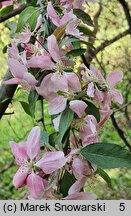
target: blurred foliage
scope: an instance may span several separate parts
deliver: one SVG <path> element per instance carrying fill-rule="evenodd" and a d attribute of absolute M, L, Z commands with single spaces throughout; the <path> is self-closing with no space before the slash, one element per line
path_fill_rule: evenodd
<path fill-rule="evenodd" d="M 24 91 L 20 88 L 18 88 L 13 99 L 12 104 L 10 104 L 6 112 L 12 112 L 13 114 L 9 115 L 5 115 L 0 122 L 0 199 L 22 199 L 27 197 L 26 188 L 24 188 L 17 190 L 13 187 L 12 183 L 12 179 L 17 169 L 15 162 L 11 153 L 9 145 L 9 141 L 13 140 L 17 142 L 23 139 L 26 139 L 28 133 L 34 124 L 38 124 L 38 121 L 41 117 L 41 108 L 40 101 L 37 102 L 35 120 L 25 113 L 21 105 L 18 101 L 27 101 L 28 95 L 26 91 Z M 131 62 L 131 46 L 129 46 L 131 39 L 129 35 L 108 46 L 104 51 L 98 53 L 97 58 L 93 60 L 96 66 L 102 70 L 103 74 L 108 73 L 116 68 L 118 70 L 122 70 L 124 73 L 124 78 L 122 83 L 118 85 L 118 87 L 124 96 L 125 99 L 127 87 L 131 89 L 130 84 Z M 131 199 L 131 170 L 125 169 L 116 169 L 107 171 L 109 175 L 112 179 L 113 189 L 110 189 L 101 177 L 96 176 L 91 179 L 87 179 L 87 184 L 86 191 L 95 191 L 99 199 Z M 110 39 L 127 28 L 127 24 L 124 13 L 121 7 L 116 0 L 107 1 L 105 0 L 103 2 L 103 9 L 99 18 L 98 24 L 99 28 L 96 38 L 95 43 L 95 47 L 99 46 L 104 40 L 108 40 Z M 0 63 L 1 67 L 0 76 L 0 81 L 1 81 L 7 69 L 7 65 L 6 61 L 7 57 L 7 54 L 3 54 L 2 50 L 6 45 L 10 43 L 9 32 L 8 28 L 5 27 L 4 24 L 0 24 Z M 124 146 L 123 142 L 114 128 L 110 120 L 109 119 L 100 132 L 100 140 L 104 142 L 110 142 L 118 144 Z M 120 111 L 115 114 L 118 123 L 124 130 L 127 139 L 130 141 L 131 135 L 131 130 L 129 130 L 130 124 L 126 118 L 124 112 Z M 94 4 L 93 6 L 87 7 L 88 13 L 93 15 L 98 9 L 98 4 Z M 45 118 L 47 126 L 48 131 L 52 132 L 52 128 L 50 128 L 50 122 L 51 120 L 48 115 Z M 131 110 L 129 106 L 128 111 L 131 116 Z M 131 100 L 131 95 L 128 96 L 128 101 Z M 115 105 L 113 109 L 116 110 L 117 106 Z M 45 107 L 47 110 L 47 105 Z"/>

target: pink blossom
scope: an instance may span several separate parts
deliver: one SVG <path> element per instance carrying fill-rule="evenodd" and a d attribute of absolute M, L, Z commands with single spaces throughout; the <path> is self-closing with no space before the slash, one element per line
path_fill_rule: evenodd
<path fill-rule="evenodd" d="M 56 81 L 57 83 L 57 89 L 61 91 L 67 91 L 68 89 L 68 84 L 71 74 L 72 73 L 66 73 L 64 72 L 64 68 L 67 66 L 72 65 L 72 61 L 68 61 L 68 58 L 64 55 L 63 54 L 63 50 L 60 50 L 58 44 L 54 35 L 52 35 L 47 38 L 47 43 L 48 51 L 50 52 L 44 51 L 42 55 L 34 55 L 27 61 L 28 63 L 28 67 L 31 67 L 40 68 L 44 70 L 52 70 L 56 73 L 52 73 L 50 76 L 50 79 L 51 81 L 49 81 L 49 77 L 48 76 L 48 80 L 50 83 L 50 85 L 52 81 L 56 87 Z M 41 92 L 41 89 L 38 89 L 38 91 L 40 90 Z M 73 76 L 72 74 L 72 78 L 73 79 Z M 53 59 L 54 61 L 51 60 Z M 75 74 L 74 77 L 76 76 Z M 49 90 L 49 85 L 48 88 Z M 74 81 L 72 80 L 72 82 Z M 42 85 L 43 87 L 43 84 Z M 78 86 L 79 88 L 79 85 Z"/>
<path fill-rule="evenodd" d="M 99 141 L 97 131 L 98 127 L 97 129 L 98 125 L 97 122 L 94 116 L 92 115 L 88 115 L 84 120 L 84 121 L 80 129 L 80 138 L 82 141 L 83 146 L 85 146 L 93 143 L 97 143 Z"/>
<path fill-rule="evenodd" d="M 16 162 L 20 167 L 16 173 L 13 179 L 13 183 L 16 188 L 18 188 L 25 184 L 28 186 L 32 196 L 36 198 L 38 198 L 42 189 L 44 189 L 46 185 L 46 181 L 42 178 L 36 173 L 34 171 L 34 167 L 38 166 L 38 168 L 42 169 L 45 174 L 49 174 L 64 166 L 66 162 L 63 152 L 59 151 L 53 152 L 45 152 L 43 156 L 39 161 L 35 162 L 40 152 L 40 128 L 37 126 L 33 128 L 32 129 L 28 137 L 27 141 L 24 141 L 18 144 L 12 141 L 10 144 L 14 157 L 15 155 Z"/>
<path fill-rule="evenodd" d="M 78 29 L 76 29 L 77 25 L 79 24 L 79 20 L 77 18 L 72 12 L 72 11 L 69 12 L 65 12 L 63 17 L 62 18 L 58 18 L 60 17 L 56 14 L 56 11 L 55 11 L 51 2 L 48 2 L 47 10 L 47 14 L 54 24 L 58 27 L 64 25 L 66 25 L 65 29 L 65 33 L 71 35 L 72 35 L 79 38 L 83 38 L 83 33 L 80 33 Z"/>
<path fill-rule="evenodd" d="M 16 42 L 12 42 L 11 44 L 11 48 L 9 45 L 7 50 L 8 54 L 8 57 L 11 58 L 18 60 L 19 60 L 19 51 L 15 43 Z"/>
<path fill-rule="evenodd" d="M 73 173 L 76 178 L 77 179 L 78 179 L 83 176 L 91 175 L 91 169 L 89 165 L 88 161 L 82 158 L 79 157 L 81 156 L 74 158 L 72 164 L 72 169 Z"/>
<path fill-rule="evenodd" d="M 80 100 L 72 100 L 71 102 L 70 100 L 69 106 L 70 104 L 70 108 L 80 117 L 78 118 L 81 118 L 84 112 L 87 107 L 87 105 L 84 101 Z"/>
<path fill-rule="evenodd" d="M 67 104 L 68 96 L 67 97 L 61 96 L 55 96 L 53 99 L 49 100 L 48 99 L 49 105 L 49 113 L 50 115 L 57 114 L 61 113 L 66 107 Z M 80 117 L 82 116 L 87 106 L 88 105 L 84 104 L 86 103 L 80 100 L 72 100 L 69 102 L 69 106 L 72 111 L 73 111 Z"/>
<path fill-rule="evenodd" d="M 101 73 L 92 65 L 90 66 L 90 70 L 84 66 L 84 68 L 85 68 L 87 72 L 84 72 L 82 70 L 82 77 L 84 81 L 88 83 L 87 94 L 90 97 L 94 97 L 96 89 L 95 87 L 95 83 L 97 83 L 99 88 L 103 89 L 108 88 L 109 94 L 110 92 L 110 97 L 111 99 L 115 99 L 118 103 L 122 104 L 123 102 L 123 98 L 120 92 L 114 88 L 115 84 L 122 80 L 123 76 L 123 73 L 120 71 L 114 71 L 107 75 L 107 81 L 105 81 L 105 80 Z M 89 75 L 87 77 L 86 73 L 88 72 Z M 104 96 L 104 93 L 103 94 Z"/>
<path fill-rule="evenodd" d="M 15 78 L 12 78 L 6 81 L 3 82 L 6 84 L 20 84 L 25 88 L 34 88 L 35 84 L 36 86 L 37 81 L 33 75 L 29 73 L 28 72 L 28 71 L 25 65 L 24 65 L 17 60 L 18 59 L 9 58 L 8 62 L 9 68 L 11 72 L 14 77 Z"/>
<path fill-rule="evenodd" d="M 29 42 L 31 37 L 40 26 L 42 23 L 42 15 L 40 14 L 37 20 L 36 26 L 35 27 L 32 33 L 28 27 L 26 27 L 24 32 L 22 32 L 18 39 L 16 41 L 19 43 L 25 43 L 25 44 Z"/>

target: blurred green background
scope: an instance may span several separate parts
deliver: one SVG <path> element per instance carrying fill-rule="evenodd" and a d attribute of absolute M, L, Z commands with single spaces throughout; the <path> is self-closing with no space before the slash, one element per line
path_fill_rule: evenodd
<path fill-rule="evenodd" d="M 18 88 L 11 103 L 6 112 L 13 112 L 13 115 L 4 115 L 0 122 L 0 199 L 23 199 L 27 197 L 26 187 L 16 190 L 12 184 L 12 179 L 17 169 L 9 145 L 9 141 L 14 141 L 18 142 L 21 140 L 26 138 L 29 132 L 35 123 L 41 116 L 40 104 L 37 102 L 35 120 L 25 113 L 19 101 L 27 101 L 28 93 L 20 88 Z M 129 105 L 118 111 L 120 107 L 118 104 L 113 103 L 113 111 L 117 111 L 114 115 L 118 125 L 123 131 L 128 143 L 131 139 L 131 124 L 130 120 L 131 112 L 131 104 L 130 106 L 131 96 L 130 92 L 131 86 L 131 75 L 130 77 L 131 69 L 131 39 L 129 34 L 113 43 L 97 54 L 97 58 L 93 58 L 93 63 L 101 70 L 104 75 L 115 69 L 124 71 L 124 80 L 117 86 L 125 98 L 123 103 Z M 116 0 L 108 1 L 104 0 L 102 6 L 99 17 L 98 18 L 96 38 L 94 41 L 94 46 L 97 47 L 106 40 L 107 41 L 129 28 L 122 8 Z M 94 191 L 97 195 L 99 199 L 131 199 L 131 170 L 126 169 L 122 169 L 115 169 L 107 171 L 112 180 L 113 189 L 110 189 L 101 177 L 96 176 L 91 179 L 87 179 L 86 191 Z M 7 55 L 3 53 L 3 49 L 11 40 L 9 36 L 10 32 L 8 28 L 4 26 L 7 22 L 0 24 L 0 82 L 1 82 L 7 69 Z M 100 141 L 105 142 L 115 143 L 125 147 L 125 145 L 112 124 L 111 120 L 109 120 L 100 131 Z M 87 11 L 93 17 L 100 8 L 98 2 L 91 7 L 87 7 Z M 46 115 L 46 124 L 50 123 L 50 119 Z M 49 131 L 51 126 L 47 126 Z M 131 7 L 130 1 L 127 1 Z M 13 18 L 9 21 L 15 20 Z"/>

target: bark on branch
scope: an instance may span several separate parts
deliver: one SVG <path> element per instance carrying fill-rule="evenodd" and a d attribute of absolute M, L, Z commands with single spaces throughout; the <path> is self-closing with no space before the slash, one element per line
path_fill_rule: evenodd
<path fill-rule="evenodd" d="M 102 51 L 107 47 L 120 39 L 128 35 L 129 33 L 130 35 L 130 29 L 129 29 L 125 31 L 124 32 L 119 34 L 110 40 L 105 40 L 100 46 L 96 48 L 95 53 L 96 56 L 100 51 Z"/>
<path fill-rule="evenodd" d="M 2 82 L 0 89 L 0 119 L 1 119 L 5 112 L 8 106 L 12 99 L 14 94 L 17 87 L 17 85 L 7 85 L 3 83 Z M 4 79 L 5 80 L 7 80 L 11 78 L 11 73 L 8 71 L 5 76 Z"/>
<path fill-rule="evenodd" d="M 127 20 L 129 26 L 130 32 L 131 35 L 131 17 L 129 8 L 128 3 L 124 0 L 118 0 L 119 2 L 122 6 Z"/>
<path fill-rule="evenodd" d="M 27 4 L 24 4 L 19 7 L 20 8 L 15 9 L 12 11 L 8 13 L 1 17 L 0 18 L 0 23 L 1 23 L 9 19 L 10 18 L 11 18 L 19 14 L 26 8 Z"/>
<path fill-rule="evenodd" d="M 131 146 L 127 140 L 125 136 L 124 132 L 118 125 L 116 120 L 114 116 L 114 114 L 112 114 L 111 117 L 112 123 L 114 127 L 118 133 L 118 134 L 122 140 L 123 140 L 125 144 L 128 148 L 131 152 Z"/>

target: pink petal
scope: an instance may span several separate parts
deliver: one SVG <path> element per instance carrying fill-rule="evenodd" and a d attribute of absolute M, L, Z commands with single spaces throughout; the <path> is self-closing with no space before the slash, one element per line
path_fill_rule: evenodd
<path fill-rule="evenodd" d="M 117 83 L 122 80 L 123 76 L 123 72 L 119 71 L 115 71 L 111 72 L 111 73 L 107 75 L 107 81 L 110 89 L 112 89 L 115 85 Z"/>
<path fill-rule="evenodd" d="M 37 125 L 36 127 L 33 127 L 28 137 L 27 142 L 27 153 L 30 159 L 32 160 L 36 158 L 40 152 L 40 129 Z"/>
<path fill-rule="evenodd" d="M 87 136 L 92 134 L 92 132 L 89 126 L 85 124 L 81 126 L 83 127 L 80 128 L 80 139 L 82 139 L 82 140 Z"/>
<path fill-rule="evenodd" d="M 91 64 L 90 69 L 91 74 L 90 75 L 96 76 L 99 80 L 99 81 L 103 83 L 104 81 L 105 83 L 105 80 L 101 73 L 100 73 L 93 64 L 92 66 Z"/>
<path fill-rule="evenodd" d="M 15 158 L 17 165 L 21 166 L 21 165 L 25 163 L 28 159 L 27 151 L 26 142 L 22 141 L 24 142 L 20 142 L 18 145 L 16 142 L 11 141 L 10 144 L 11 149 L 13 154 L 15 157 Z"/>
<path fill-rule="evenodd" d="M 58 90 L 54 83 L 53 83 L 51 79 L 52 75 L 53 74 L 49 74 L 45 76 L 41 83 L 40 87 L 36 87 L 37 92 L 41 95 L 46 98 L 47 97 L 52 93 L 54 93 Z"/>
<path fill-rule="evenodd" d="M 94 83 L 92 82 L 88 84 L 87 93 L 88 96 L 90 97 L 94 97 L 94 91 L 95 91 L 94 87 Z"/>
<path fill-rule="evenodd" d="M 3 81 L 4 84 L 10 84 L 8 85 L 12 84 L 16 84 L 20 83 L 21 80 L 17 78 L 11 78 L 11 79 Z"/>
<path fill-rule="evenodd" d="M 9 58 L 17 59 L 18 61 L 19 56 L 19 52 L 17 47 L 13 41 L 11 45 L 13 46 L 9 47 L 8 48 L 7 50 Z"/>
<path fill-rule="evenodd" d="M 59 131 L 59 127 L 61 115 L 58 115 L 54 120 L 53 118 L 53 123 L 56 131 Z"/>
<path fill-rule="evenodd" d="M 86 182 L 86 178 L 84 177 L 80 179 L 75 182 L 70 188 L 68 192 L 68 195 L 74 194 L 80 191 L 84 186 Z"/>
<path fill-rule="evenodd" d="M 95 200 L 97 198 L 95 194 L 88 192 L 77 192 L 77 193 L 69 195 L 63 199 L 70 200 Z"/>
<path fill-rule="evenodd" d="M 74 158 L 73 160 L 72 167 L 73 172 L 76 178 L 77 178 L 83 175 L 84 176 L 91 174 L 91 170 L 87 161 L 83 159 L 78 158 Z"/>
<path fill-rule="evenodd" d="M 51 56 L 55 62 L 60 62 L 61 61 L 60 52 L 56 39 L 54 35 L 52 35 L 47 38 L 47 42 L 48 50 Z"/>
<path fill-rule="evenodd" d="M 119 104 L 122 104 L 123 102 L 123 96 L 122 95 L 118 90 L 114 89 L 111 95 L 113 99 L 114 98 Z"/>
<path fill-rule="evenodd" d="M 66 162 L 66 158 L 65 160 L 64 153 L 61 151 L 57 151 L 55 152 L 46 152 L 44 155 L 35 165 L 39 167 L 43 170 L 44 173 L 49 174 L 57 170 L 58 169 L 62 168 L 65 164 Z"/>
<path fill-rule="evenodd" d="M 67 99 L 62 96 L 58 96 L 53 99 L 49 101 L 49 107 L 48 111 L 50 115 L 58 114 L 62 112 L 66 107 Z"/>
<path fill-rule="evenodd" d="M 79 32 L 79 30 L 77 28 L 78 23 L 78 19 L 76 19 L 78 18 L 74 19 L 67 25 L 66 30 L 66 34 L 72 35 L 78 38 L 84 38 L 83 35 L 83 33 Z"/>
<path fill-rule="evenodd" d="M 48 2 L 47 9 L 47 14 L 55 25 L 58 26 L 60 26 L 60 19 L 58 15 L 56 13 L 53 7 L 51 2 Z"/>
<path fill-rule="evenodd" d="M 17 188 L 21 187 L 24 183 L 25 184 L 26 179 L 29 174 L 30 169 L 27 167 L 23 165 L 23 166 L 20 167 L 16 173 L 13 179 L 13 185 Z"/>
<path fill-rule="evenodd" d="M 29 67 L 36 68 L 40 68 L 44 70 L 49 70 L 53 68 L 54 66 L 54 65 L 50 57 L 44 54 L 42 55 L 37 56 L 39 55 L 35 56 L 34 54 L 30 59 L 30 60 L 27 61 L 28 68 Z"/>
<path fill-rule="evenodd" d="M 21 166 L 21 165 L 25 163 L 28 159 L 27 151 L 26 142 L 22 141 L 24 142 L 21 142 L 18 144 L 12 141 L 11 140 L 10 145 L 13 155 L 15 156 L 15 158 L 17 165 Z"/>
<path fill-rule="evenodd" d="M 92 115 L 88 115 L 86 118 L 87 122 L 88 121 L 90 128 L 92 132 L 92 133 L 96 133 L 96 129 L 97 123 L 96 118 Z"/>
<path fill-rule="evenodd" d="M 41 13 L 37 19 L 37 22 L 35 27 L 34 32 L 39 28 L 42 23 L 42 16 Z"/>
<path fill-rule="evenodd" d="M 74 111 L 79 117 L 80 118 L 81 118 L 86 108 L 87 108 L 87 104 L 84 102 L 80 100 L 72 100 L 74 101 L 70 101 L 69 106 L 70 104 L 70 109 Z"/>
<path fill-rule="evenodd" d="M 90 134 L 92 135 L 85 136 L 82 141 L 83 146 L 86 146 L 94 143 L 98 143 L 99 141 L 98 135 L 96 134 Z"/>
<path fill-rule="evenodd" d="M 23 32 L 20 36 L 18 40 L 18 43 L 25 43 L 25 44 L 29 42 L 30 40 L 30 38 L 32 34 L 32 33 L 28 28 L 24 31 L 26 32 Z"/>
<path fill-rule="evenodd" d="M 67 14 L 67 12 L 63 14 L 65 15 L 61 18 L 60 22 L 60 25 L 63 25 L 70 21 L 72 21 L 70 20 L 77 17 L 72 13 L 72 11 L 68 12 Z"/>
<path fill-rule="evenodd" d="M 65 74 L 66 73 L 61 74 L 58 72 L 57 74 L 57 72 L 53 74 L 51 78 L 51 80 L 59 91 L 64 91 L 64 92 L 68 91 L 68 83 L 67 78 Z"/>
<path fill-rule="evenodd" d="M 82 91 L 81 90 L 81 86 L 78 76 L 74 73 L 65 73 L 66 78 L 68 82 L 68 85 L 69 91 L 78 92 Z"/>
<path fill-rule="evenodd" d="M 47 187 L 47 181 L 43 179 L 38 175 L 36 175 L 33 171 L 27 178 L 27 182 L 26 182 L 32 198 L 36 199 L 40 199 L 41 195 L 45 188 L 46 185 Z"/>
<path fill-rule="evenodd" d="M 27 73 L 28 72 L 26 67 L 17 60 L 15 59 L 9 58 L 8 60 L 8 64 L 11 72 L 15 78 L 23 79 L 24 72 L 25 73 Z"/>
<path fill-rule="evenodd" d="M 23 78 L 26 82 L 27 81 L 28 84 L 32 87 L 36 85 L 38 81 L 37 81 L 33 75 L 29 73 L 25 73 L 23 76 Z"/>

